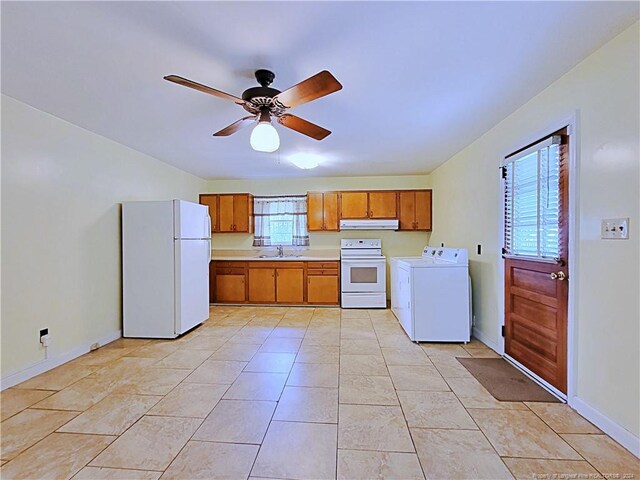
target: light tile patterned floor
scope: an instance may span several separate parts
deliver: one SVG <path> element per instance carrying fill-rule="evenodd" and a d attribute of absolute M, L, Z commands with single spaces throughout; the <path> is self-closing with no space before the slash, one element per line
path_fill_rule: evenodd
<path fill-rule="evenodd" d="M 445 479 L 558 478 L 640 477 L 640 461 L 565 405 L 497 401 L 456 361 L 455 356 L 496 357 L 495 353 L 476 340 L 467 345 L 412 344 L 389 310 L 343 310 L 333 308 L 211 307 L 211 320 L 178 340 L 168 341 L 122 339 L 1 393 L 1 477 L 29 479 L 196 479 L 200 478 L 365 479 Z"/>

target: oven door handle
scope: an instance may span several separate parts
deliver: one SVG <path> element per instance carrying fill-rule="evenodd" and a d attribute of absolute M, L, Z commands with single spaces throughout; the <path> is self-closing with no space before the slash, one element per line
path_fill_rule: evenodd
<path fill-rule="evenodd" d="M 377 259 L 355 258 L 350 258 L 346 259 L 344 258 L 341 260 L 343 264 L 350 263 L 386 263 L 386 259 Z"/>

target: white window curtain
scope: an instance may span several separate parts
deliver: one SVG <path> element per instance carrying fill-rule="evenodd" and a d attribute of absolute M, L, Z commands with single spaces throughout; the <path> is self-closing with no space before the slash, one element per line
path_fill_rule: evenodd
<path fill-rule="evenodd" d="M 278 196 L 276 197 L 254 197 L 255 232 L 253 245 L 262 247 L 278 245 L 309 246 L 309 237 L 307 229 L 307 203 L 306 196 Z"/>
<path fill-rule="evenodd" d="M 562 158 L 560 152 L 561 136 L 552 136 L 506 159 L 503 167 L 504 187 L 504 203 L 505 223 L 504 254 L 508 256 L 529 257 L 544 259 L 559 259 L 560 255 L 560 174 Z"/>

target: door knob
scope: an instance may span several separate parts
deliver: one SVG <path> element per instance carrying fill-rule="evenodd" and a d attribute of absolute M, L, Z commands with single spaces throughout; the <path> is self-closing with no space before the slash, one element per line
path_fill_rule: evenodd
<path fill-rule="evenodd" d="M 558 272 L 554 272 L 550 273 L 550 278 L 554 280 L 557 280 L 562 281 L 566 279 L 566 274 L 562 271 Z"/>

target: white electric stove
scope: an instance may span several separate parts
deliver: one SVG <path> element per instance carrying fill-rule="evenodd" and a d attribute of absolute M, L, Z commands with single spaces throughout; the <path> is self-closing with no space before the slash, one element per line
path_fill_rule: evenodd
<path fill-rule="evenodd" d="M 381 239 L 341 239 L 341 308 L 386 308 L 387 304 L 386 297 L 386 257 L 382 255 L 381 244 Z"/>

